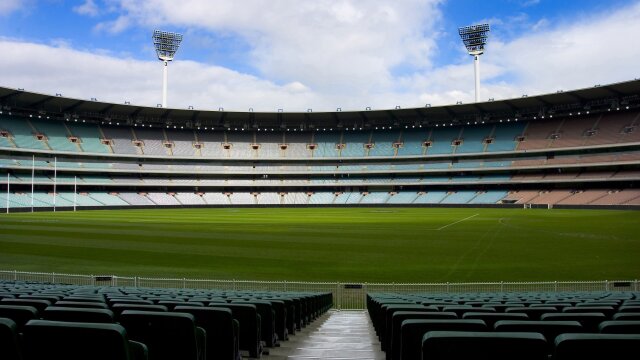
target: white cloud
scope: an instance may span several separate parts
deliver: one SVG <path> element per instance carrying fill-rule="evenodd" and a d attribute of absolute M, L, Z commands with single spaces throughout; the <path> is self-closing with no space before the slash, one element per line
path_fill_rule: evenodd
<path fill-rule="evenodd" d="M 248 1 L 251 5 L 221 0 L 215 13 L 207 1 L 184 0 L 180 7 L 170 7 L 162 0 L 111 0 L 126 11 L 109 23 L 102 23 L 103 29 L 116 32 L 130 26 L 153 26 L 169 23 L 190 28 L 196 27 L 207 31 L 234 32 L 250 45 L 250 60 L 261 71 L 259 76 L 248 75 L 219 66 L 183 60 L 171 63 L 169 73 L 169 105 L 184 108 L 190 105 L 203 109 L 215 109 L 271 111 L 281 108 L 290 111 L 349 109 L 411 107 L 469 102 L 474 98 L 473 70 L 472 59 L 461 51 L 458 59 L 451 65 L 436 67 L 430 61 L 436 51 L 438 21 L 412 13 L 431 9 L 434 17 L 440 16 L 435 2 L 403 1 L 400 5 L 374 0 L 361 4 L 346 0 L 334 1 L 296 2 L 299 6 L 285 6 L 291 2 L 283 0 Z M 491 37 L 487 52 L 482 59 L 483 99 L 500 99 L 552 92 L 628 80 L 638 76 L 636 61 L 640 56 L 640 48 L 628 45 L 629 34 L 640 34 L 640 3 L 609 13 L 595 14 L 560 24 L 546 21 L 523 35 L 508 41 Z M 154 106 L 160 101 L 161 67 L 159 62 L 117 58 L 108 51 L 95 50 L 93 54 L 73 49 L 67 42 L 56 43 L 52 46 L 0 39 L 0 49 L 11 56 L 0 58 L 1 85 L 80 98 L 96 97 L 100 100 L 121 103 L 127 100 L 137 104 Z M 406 67 L 401 75 L 394 75 L 393 68 Z M 435 29 L 427 36 L 424 29 Z M 148 10 L 153 16 L 143 15 Z"/>
<path fill-rule="evenodd" d="M 363 90 L 389 87 L 393 81 L 390 69 L 399 66 L 419 68 L 428 67 L 436 46 L 433 34 L 436 23 L 441 16 L 437 6 L 441 0 L 406 0 L 402 1 L 380 0 L 320 0 L 310 1 L 288 0 L 219 0 L 214 2 L 205 0 L 183 0 L 178 7 L 173 0 L 114 0 L 120 7 L 120 16 L 115 20 L 149 27 L 168 25 L 183 27 L 193 27 L 209 31 L 230 32 L 246 41 L 251 47 L 248 59 L 252 66 L 265 78 L 278 83 L 298 81 L 317 91 L 339 92 L 346 96 Z M 112 28 L 109 23 L 102 27 Z"/>
<path fill-rule="evenodd" d="M 25 6 L 28 1 L 29 0 L 1 0 L 0 3 L 0 16 L 8 15 L 9 14 L 21 9 Z"/>
<path fill-rule="evenodd" d="M 513 84 L 521 89 L 523 93 L 533 94 L 544 92 L 554 92 L 561 89 L 565 90 L 633 79 L 638 76 L 637 60 L 640 56 L 640 47 L 632 45 L 630 37 L 640 33 L 640 2 L 608 14 L 593 14 L 589 16 L 582 15 L 569 24 L 564 24 L 555 28 L 542 31 L 520 37 L 508 43 L 502 42 L 498 39 L 491 44 L 483 61 L 494 65 L 501 69 L 502 75 L 508 75 L 513 78 Z"/>
<path fill-rule="evenodd" d="M 85 15 L 87 16 L 94 17 L 98 15 L 100 10 L 98 6 L 95 2 L 94 0 L 85 0 L 85 2 L 81 5 L 80 5 L 73 7 L 73 11 L 81 15 Z"/>

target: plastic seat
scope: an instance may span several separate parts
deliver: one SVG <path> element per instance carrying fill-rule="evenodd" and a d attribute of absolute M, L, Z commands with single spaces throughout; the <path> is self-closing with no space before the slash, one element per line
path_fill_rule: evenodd
<path fill-rule="evenodd" d="M 146 311 L 157 312 L 167 312 L 168 310 L 166 306 L 160 305 L 135 304 L 130 304 L 118 303 L 120 304 L 115 304 L 111 306 L 111 310 L 115 313 L 117 319 L 123 311 L 130 310 Z"/>
<path fill-rule="evenodd" d="M 549 346 L 548 351 L 550 355 L 553 351 L 553 346 L 555 338 L 560 334 L 565 333 L 580 333 L 584 332 L 582 325 L 576 321 L 538 321 L 530 320 L 526 321 L 512 320 L 500 320 L 494 324 L 494 330 L 498 332 L 534 332 L 541 333 L 545 338 Z"/>
<path fill-rule="evenodd" d="M 471 312 L 467 312 L 463 314 L 462 319 L 476 319 L 483 320 L 489 328 L 493 328 L 494 324 L 498 321 L 503 320 L 529 320 L 527 314 L 521 313 L 493 313 Z"/>
<path fill-rule="evenodd" d="M 601 313 L 552 313 L 550 314 L 544 314 L 540 317 L 542 321 L 577 321 L 581 323 L 586 332 L 598 332 L 598 326 L 601 322 L 606 320 L 606 316 Z"/>
<path fill-rule="evenodd" d="M 260 316 L 261 328 L 261 340 L 264 341 L 267 347 L 274 347 L 279 344 L 278 337 L 275 330 L 275 312 L 273 309 L 272 304 L 268 301 L 255 300 L 251 300 L 243 303 L 255 305 L 257 311 Z"/>
<path fill-rule="evenodd" d="M 399 359 L 401 355 L 401 329 L 402 325 L 405 320 L 443 320 L 448 319 L 452 320 L 457 319 L 457 315 L 452 312 L 427 312 L 405 311 L 398 311 L 393 314 L 391 332 L 389 337 L 390 341 L 388 346 L 387 359 Z"/>
<path fill-rule="evenodd" d="M 53 306 L 60 307 L 84 308 L 109 309 L 107 303 L 99 302 L 74 301 L 62 300 L 53 304 Z"/>
<path fill-rule="evenodd" d="M 422 340 L 425 334 L 430 331 L 469 331 L 478 332 L 490 330 L 482 320 L 461 320 L 457 319 L 437 320 L 412 320 L 404 320 L 401 326 L 400 359 L 407 360 L 421 359 Z"/>
<path fill-rule="evenodd" d="M 216 305 L 210 307 L 217 308 L 226 308 L 232 311 L 233 318 L 239 322 L 240 329 L 239 342 L 239 346 L 240 350 L 248 351 L 250 357 L 257 358 L 262 354 L 261 331 L 260 317 L 257 312 L 256 306 L 249 304 L 227 304 L 225 305 Z"/>
<path fill-rule="evenodd" d="M 612 320 L 640 320 L 640 312 L 632 313 L 634 312 L 627 312 L 623 313 L 617 313 L 612 316 Z"/>
<path fill-rule="evenodd" d="M 128 341 L 126 330 L 119 324 L 108 324 L 64 322 L 41 320 L 31 320 L 25 325 L 23 333 L 23 360 L 57 359 L 74 360 L 118 360 L 147 359 L 146 345 Z"/>
<path fill-rule="evenodd" d="M 540 320 L 541 315 L 547 313 L 551 313 L 560 312 L 554 307 L 512 307 L 505 309 L 505 313 L 522 313 L 526 314 L 532 320 Z"/>
<path fill-rule="evenodd" d="M 559 335 L 555 340 L 555 350 L 553 360 L 583 360 L 585 359 L 594 360 L 636 359 L 640 358 L 640 335 L 616 334 L 574 334 L 571 333 Z"/>
<path fill-rule="evenodd" d="M 124 310 L 120 316 L 119 322 L 126 330 L 131 339 L 143 343 L 147 346 L 150 360 L 202 360 L 206 359 L 206 345 L 204 341 L 205 337 L 202 337 L 202 343 L 198 343 L 194 316 L 186 313 L 177 313 Z M 200 330 L 204 335 L 204 330 Z"/>
<path fill-rule="evenodd" d="M 30 306 L 36 308 L 38 312 L 43 311 L 46 307 L 51 305 L 51 302 L 49 300 L 35 299 L 21 299 L 17 298 L 13 299 L 9 298 L 5 298 L 0 301 L 0 305 L 11 305 L 26 306 Z"/>
<path fill-rule="evenodd" d="M 600 323 L 599 328 L 599 333 L 614 334 L 640 334 L 640 320 L 635 321 L 631 320 L 614 320 L 610 321 L 604 321 Z"/>
<path fill-rule="evenodd" d="M 0 317 L 0 359 L 13 360 L 20 360 L 20 354 L 18 342 L 18 332 L 16 323 L 12 320 L 7 318 Z"/>
<path fill-rule="evenodd" d="M 111 310 L 105 309 L 83 308 L 60 307 L 54 306 L 48 306 L 41 315 L 44 320 L 59 321 L 82 322 L 95 323 L 114 323 L 114 314 Z"/>
<path fill-rule="evenodd" d="M 36 308 L 31 306 L 13 305 L 4 305 L 0 302 L 0 317 L 5 318 L 9 318 L 15 322 L 18 330 L 20 332 L 25 324 L 30 320 L 38 318 L 38 312 Z"/>
<path fill-rule="evenodd" d="M 206 340 L 207 344 L 207 359 L 212 360 L 216 359 L 225 360 L 235 360 L 239 357 L 238 326 L 237 321 L 233 319 L 232 311 L 229 309 L 219 308 L 184 306 L 176 306 L 173 311 L 176 312 L 188 313 L 194 316 L 196 326 L 203 328 L 206 332 L 207 336 Z"/>
<path fill-rule="evenodd" d="M 430 331 L 424 335 L 422 346 L 422 359 L 437 360 L 471 359 L 478 360 L 547 360 L 547 342 L 541 334 L 525 332 L 520 333 L 500 332 L 472 332 L 450 331 Z"/>
<path fill-rule="evenodd" d="M 400 311 L 407 311 L 430 312 L 437 312 L 437 308 L 435 307 L 420 305 L 392 305 L 387 307 L 383 306 L 383 310 L 384 318 L 380 326 L 379 337 L 381 341 L 382 350 L 388 351 L 391 341 L 390 337 L 392 330 L 392 321 L 394 313 Z"/>

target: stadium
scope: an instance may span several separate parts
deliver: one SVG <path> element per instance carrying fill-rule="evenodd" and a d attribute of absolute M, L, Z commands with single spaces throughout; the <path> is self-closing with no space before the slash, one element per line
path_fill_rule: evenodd
<path fill-rule="evenodd" d="M 233 111 L 167 107 L 167 68 L 182 40 L 181 34 L 155 31 L 153 40 L 164 69 L 163 103 L 153 107 L 69 97 L 0 86 L 0 207 L 4 210 L 0 217 L 0 355 L 4 359 L 319 359 L 621 359 L 640 355 L 640 306 L 638 214 L 640 207 L 640 79 L 545 94 L 480 101 L 479 60 L 487 40 L 488 24 L 459 28 L 459 33 L 476 65 L 476 102 L 407 108 L 290 112 Z"/>

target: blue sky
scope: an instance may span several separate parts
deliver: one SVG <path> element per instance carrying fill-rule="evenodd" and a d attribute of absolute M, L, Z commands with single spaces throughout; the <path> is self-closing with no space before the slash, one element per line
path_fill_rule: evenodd
<path fill-rule="evenodd" d="M 633 62 L 640 54 L 624 44 L 626 33 L 640 33 L 635 15 L 640 15 L 640 3 L 636 0 L 498 0 L 494 1 L 450 0 L 215 0 L 75 0 L 3 0 L 0 4 L 0 47 L 5 55 L 0 61 L 0 86 L 20 87 L 29 90 L 117 102 L 127 101 L 153 106 L 158 102 L 160 73 L 151 42 L 151 33 L 154 28 L 185 33 L 184 41 L 170 69 L 170 106 L 245 110 L 250 107 L 265 111 L 283 108 L 289 111 L 332 110 L 336 107 L 352 109 L 421 106 L 425 103 L 440 104 L 473 101 L 473 67 L 457 35 L 457 27 L 485 21 L 492 23 L 492 31 L 487 53 L 482 60 L 483 98 L 507 98 L 526 93 L 533 94 L 633 79 L 640 74 Z"/>

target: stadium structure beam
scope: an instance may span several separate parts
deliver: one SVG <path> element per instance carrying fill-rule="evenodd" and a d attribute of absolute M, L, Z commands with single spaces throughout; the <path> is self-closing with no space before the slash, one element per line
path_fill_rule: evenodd
<path fill-rule="evenodd" d="M 29 107 L 33 107 L 34 108 L 44 104 L 55 98 L 52 96 L 48 96 L 36 102 L 29 105 Z"/>
<path fill-rule="evenodd" d="M 110 104 L 108 105 L 99 111 L 100 114 L 107 114 L 109 110 L 110 111 L 115 105 L 116 104 Z"/>
<path fill-rule="evenodd" d="M 86 102 L 87 101 L 81 100 L 80 100 L 63 109 L 61 112 L 64 113 L 75 110 L 77 108 Z"/>
<path fill-rule="evenodd" d="M 488 34 L 490 31 L 490 24 L 479 24 L 459 28 L 459 34 L 469 54 L 474 57 L 475 90 L 475 103 L 480 102 L 480 57 L 484 52 L 484 48 L 487 42 Z"/>
<path fill-rule="evenodd" d="M 154 30 L 152 38 L 158 59 L 163 62 L 163 77 L 162 100 L 162 107 L 166 109 L 167 105 L 168 79 L 168 63 L 173 60 L 183 38 L 182 34 L 158 30 Z"/>

